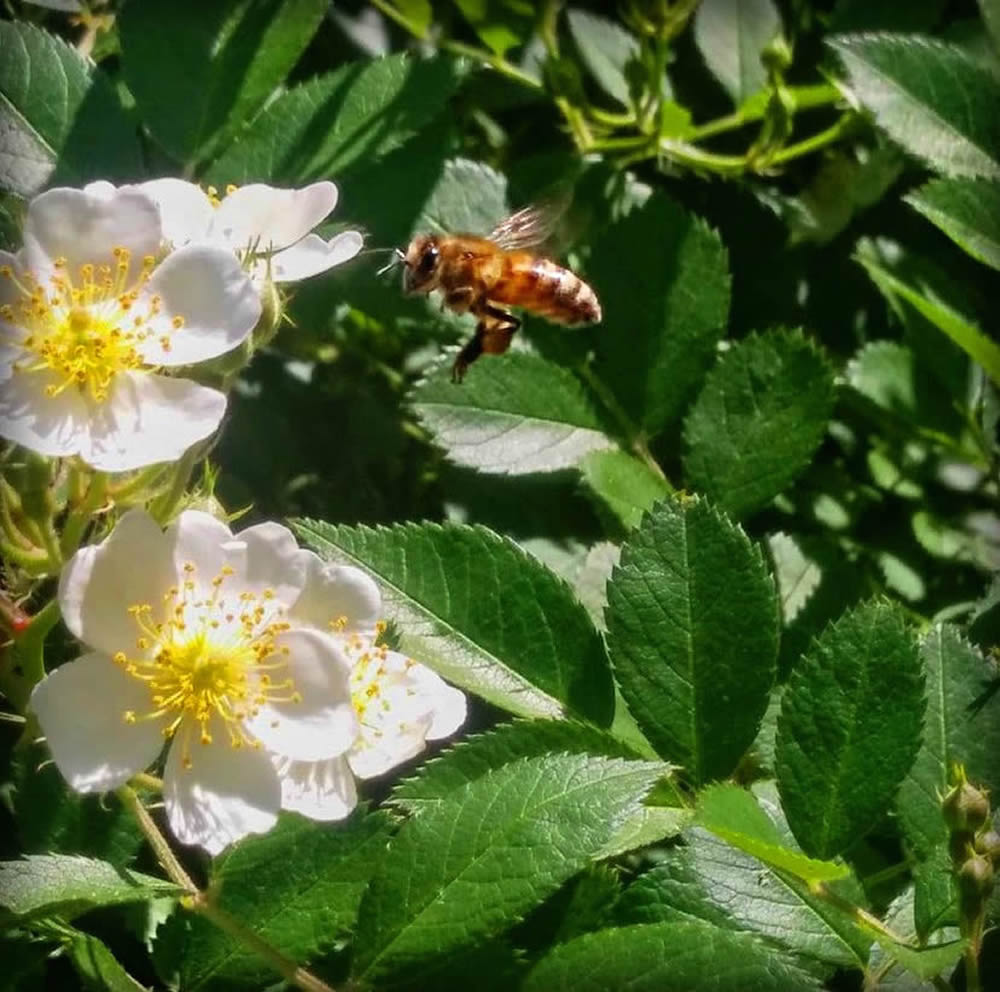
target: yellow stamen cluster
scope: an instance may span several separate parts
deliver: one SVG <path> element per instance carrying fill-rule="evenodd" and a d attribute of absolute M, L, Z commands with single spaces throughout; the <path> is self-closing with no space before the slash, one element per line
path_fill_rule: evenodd
<path fill-rule="evenodd" d="M 145 365 L 139 346 L 153 334 L 149 324 L 161 311 L 162 301 L 157 295 L 144 296 L 142 292 L 156 264 L 153 256 L 145 256 L 137 273 L 132 270 L 130 251 L 120 247 L 113 249 L 114 264 L 82 264 L 75 275 L 68 271 L 65 259 L 57 259 L 45 286 L 31 272 L 18 276 L 10 266 L 0 266 L 0 276 L 14 287 L 18 300 L 0 306 L 0 319 L 23 330 L 25 335 L 15 342 L 25 354 L 12 364 L 15 373 L 54 372 L 54 380 L 45 387 L 47 395 L 56 396 L 72 386 L 99 403 L 107 399 L 116 374 Z M 162 350 L 170 351 L 169 336 L 160 336 Z M 175 317 L 172 323 L 175 330 L 183 326 L 183 318 Z"/>
<path fill-rule="evenodd" d="M 370 636 L 353 633 L 343 635 L 339 644 L 352 664 L 350 683 L 352 704 L 360 721 L 373 736 L 382 736 L 378 717 L 391 711 L 393 703 L 386 691 L 396 678 L 417 663 L 412 659 L 406 658 L 402 672 L 389 670 L 389 652 L 386 646 L 377 644 Z M 342 631 L 347 622 L 342 616 L 331 623 L 330 627 L 336 631 Z M 383 620 L 376 624 L 376 634 L 382 633 L 386 626 Z M 411 697 L 415 692 L 407 687 L 405 694 Z M 371 719 L 372 707 L 376 707 L 375 718 Z M 401 730 L 404 724 L 400 723 L 396 728 Z"/>
<path fill-rule="evenodd" d="M 158 610 L 146 602 L 128 607 L 139 628 L 134 655 L 121 650 L 114 659 L 127 673 L 146 683 L 150 692 L 151 710 L 141 714 L 128 710 L 124 715 L 125 721 L 164 720 L 163 734 L 169 738 L 181 731 L 182 761 L 186 768 L 192 767 L 190 740 L 196 728 L 201 745 L 212 744 L 210 725 L 217 716 L 225 727 L 231 748 L 260 745 L 243 724 L 267 703 L 298 702 L 302 700 L 288 674 L 288 649 L 275 640 L 291 626 L 282 619 L 284 608 L 276 603 L 272 590 L 224 595 L 224 586 L 233 573 L 227 566 L 206 585 L 198 582 L 195 565 L 185 564 L 183 581 L 167 591 Z"/>

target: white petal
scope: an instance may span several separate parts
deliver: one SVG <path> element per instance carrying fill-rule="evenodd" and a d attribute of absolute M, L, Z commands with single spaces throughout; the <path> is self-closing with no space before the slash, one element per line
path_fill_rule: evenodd
<path fill-rule="evenodd" d="M 83 191 L 89 195 L 95 196 L 104 199 L 109 199 L 116 193 L 116 186 L 107 180 L 97 180 L 87 184 L 83 187 Z"/>
<path fill-rule="evenodd" d="M 21 290 L 18 285 L 24 286 L 26 282 L 26 270 L 17 256 L 6 251 L 0 250 L 0 266 L 10 268 L 11 272 L 10 276 L 0 276 L 0 304 L 15 304 L 24 298 Z"/>
<path fill-rule="evenodd" d="M 272 522 L 268 522 L 244 529 L 236 537 L 245 547 L 246 567 L 241 577 L 242 587 L 259 596 L 269 589 L 279 604 L 290 605 L 298 598 L 306 583 L 309 554 L 299 548 L 292 533 L 282 525 Z"/>
<path fill-rule="evenodd" d="M 411 726 L 403 732 L 386 732 L 364 733 L 346 757 L 355 775 L 365 780 L 384 774 L 421 753 L 425 747 L 425 736 L 422 727 Z"/>
<path fill-rule="evenodd" d="M 206 193 L 198 185 L 176 178 L 164 178 L 141 183 L 136 187 L 151 198 L 161 211 L 163 237 L 176 249 L 190 243 L 206 239 L 215 209 Z"/>
<path fill-rule="evenodd" d="M 214 741 L 206 746 L 200 743 L 198 730 L 182 724 L 171 743 L 164 773 L 163 795 L 171 830 L 181 842 L 200 846 L 214 856 L 230 844 L 249 834 L 266 832 L 275 825 L 281 801 L 281 789 L 277 774 L 266 751 L 252 747 L 232 748 L 225 727 L 218 721 L 208 727 Z M 190 756 L 191 766 L 185 769 L 183 761 L 186 752 Z"/>
<path fill-rule="evenodd" d="M 94 467 L 111 472 L 120 472 L 156 463 L 176 460 L 193 444 L 211 434 L 218 426 L 226 410 L 225 394 L 185 379 L 162 376 L 140 371 L 120 372 L 114 379 L 108 399 L 97 411 L 91 423 L 88 450 L 81 450 L 81 456 Z"/>
<path fill-rule="evenodd" d="M 159 314 L 146 322 L 151 334 L 138 348 L 148 362 L 161 366 L 181 366 L 203 361 L 230 351 L 241 343 L 253 329 L 261 315 L 261 303 L 256 290 L 234 255 L 224 248 L 191 245 L 173 252 L 158 266 L 147 285 L 144 298 L 135 304 L 137 312 L 144 312 L 143 307 L 152 296 L 159 296 L 161 303 Z M 178 328 L 173 325 L 174 318 L 182 318 L 183 324 Z"/>
<path fill-rule="evenodd" d="M 363 236 L 357 231 L 345 231 L 327 241 L 315 234 L 309 234 L 296 243 L 270 258 L 270 272 L 272 280 L 276 282 L 299 280 L 313 276 L 345 262 L 357 255 L 363 245 Z"/>
<path fill-rule="evenodd" d="M 467 715 L 467 702 L 465 694 L 449 685 L 428 667 L 418 663 L 410 668 L 408 674 L 418 693 L 429 705 L 432 715 L 432 722 L 426 733 L 427 740 L 436 740 L 452 735 L 464 722 Z"/>
<path fill-rule="evenodd" d="M 342 756 L 316 762 L 295 761 L 287 758 L 274 757 L 274 763 L 281 782 L 283 809 L 293 811 L 317 821 L 334 821 L 343 819 L 350 814 L 357 804 L 356 782 L 347 762 Z"/>
<path fill-rule="evenodd" d="M 61 385 L 58 375 L 47 370 L 36 372 L 12 371 L 10 375 L 0 378 L 3 384 L 0 394 L 0 436 L 46 456 L 63 456 L 79 453 L 88 447 L 89 422 L 91 415 L 86 403 L 78 390 L 71 387 L 54 396 L 45 395 L 46 385 Z"/>
<path fill-rule="evenodd" d="M 130 605 L 145 603 L 155 606 L 161 603 L 163 595 L 174 581 L 174 571 L 167 542 L 158 524 L 144 510 L 134 509 L 124 514 L 112 531 L 101 543 L 81 548 L 64 567 L 60 576 L 58 596 L 62 617 L 69 630 L 87 645 L 113 656 L 118 650 L 135 655 L 136 639 L 142 634 L 134 617 L 127 612 Z"/>
<path fill-rule="evenodd" d="M 212 237 L 227 243 L 238 251 L 250 247 L 259 252 L 279 250 L 299 241 L 332 211 L 337 201 L 337 188 L 332 182 L 320 181 L 301 189 L 280 189 L 261 184 L 251 184 L 240 188 L 226 196 L 216 211 L 211 227 Z"/>
<path fill-rule="evenodd" d="M 261 706 L 257 714 L 244 722 L 247 728 L 270 752 L 299 760 L 315 761 L 339 755 L 349 748 L 357 736 L 357 719 L 350 699 L 349 664 L 331 637 L 310 629 L 290 630 L 276 639 L 279 650 L 288 648 L 287 668 L 272 673 L 272 681 L 276 683 L 289 676 L 301 698 L 300 702 L 270 703 Z"/>
<path fill-rule="evenodd" d="M 163 742 L 160 722 L 145 720 L 127 724 L 124 718 L 125 711 L 133 711 L 138 715 L 152 710 L 149 688 L 143 682 L 127 674 L 106 656 L 94 653 L 86 655 L 55 670 L 34 688 L 30 704 L 46 737 L 57 767 L 72 787 L 79 792 L 101 792 L 116 788 L 150 765 L 160 752 Z"/>
<path fill-rule="evenodd" d="M 118 264 L 112 252 L 116 246 L 130 251 L 130 277 L 137 277 L 145 255 L 155 255 L 159 249 L 162 235 L 159 211 L 151 199 L 135 189 L 120 189 L 109 195 L 68 188 L 55 188 L 34 198 L 29 204 L 25 221 L 23 259 L 26 266 L 40 276 L 49 274 L 53 259 L 65 257 L 69 274 L 77 278 L 80 264 L 111 264 L 113 272 Z"/>
<path fill-rule="evenodd" d="M 305 588 L 291 611 L 294 617 L 328 631 L 330 623 L 343 618 L 346 622 L 343 628 L 344 633 L 360 632 L 371 633 L 381 613 L 381 597 L 378 587 L 370 577 L 355 567 L 324 563 L 315 553 L 307 551 L 308 572 Z"/>
<path fill-rule="evenodd" d="M 232 532 L 226 524 L 206 512 L 186 509 L 167 529 L 166 538 L 171 551 L 175 574 L 183 578 L 189 578 L 196 583 L 196 588 L 202 591 L 210 591 L 212 581 L 226 565 L 237 571 L 243 569 L 244 555 L 240 546 L 234 544 Z M 189 565 L 194 566 L 191 573 L 185 567 Z"/>

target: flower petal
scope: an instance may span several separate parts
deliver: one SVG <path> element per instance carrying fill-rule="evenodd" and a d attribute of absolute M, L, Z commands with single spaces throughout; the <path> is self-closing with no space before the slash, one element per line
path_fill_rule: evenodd
<path fill-rule="evenodd" d="M 22 260 L 43 281 L 52 270 L 52 262 L 59 257 L 66 259 L 66 271 L 76 279 L 81 264 L 109 264 L 115 272 L 118 262 L 113 253 L 115 247 L 129 251 L 129 283 L 138 276 L 145 256 L 157 254 L 162 239 L 160 215 L 154 202 L 135 188 L 118 189 L 112 194 L 57 187 L 30 200 L 25 221 Z"/>
<path fill-rule="evenodd" d="M 357 718 L 350 698 L 348 662 L 331 637 L 310 629 L 296 629 L 275 638 L 279 651 L 287 650 L 287 673 L 301 699 L 296 702 L 267 702 L 256 713 L 245 721 L 245 726 L 266 748 L 276 754 L 299 760 L 314 761 L 341 755 L 354 741 L 358 732 Z M 285 669 L 273 675 L 274 683 L 285 679 Z"/>
<path fill-rule="evenodd" d="M 381 611 L 381 597 L 378 587 L 372 579 L 357 568 L 325 563 L 314 552 L 306 551 L 308 570 L 305 588 L 291 611 L 292 616 L 328 632 L 330 623 L 343 619 L 343 633 L 373 632 Z"/>
<path fill-rule="evenodd" d="M 58 596 L 62 617 L 69 630 L 87 645 L 113 656 L 118 650 L 134 654 L 136 639 L 141 633 L 135 618 L 127 612 L 130 605 L 145 603 L 160 605 L 164 593 L 174 581 L 174 571 L 168 544 L 160 527 L 145 510 L 135 509 L 124 514 L 112 531 L 101 543 L 81 548 L 65 566 L 60 576 Z"/>
<path fill-rule="evenodd" d="M 338 757 L 316 762 L 297 761 L 282 757 L 273 757 L 274 765 L 281 780 L 282 798 L 282 807 L 318 821 L 334 821 L 343 819 L 350 814 L 357 804 L 357 792 L 355 779 L 345 759 Z"/>
<path fill-rule="evenodd" d="M 299 548 L 293 535 L 288 529 L 272 521 L 246 528 L 235 538 L 245 546 L 246 566 L 241 578 L 241 587 L 261 597 L 268 590 L 279 603 L 286 606 L 296 601 L 306 583 L 309 554 Z"/>
<path fill-rule="evenodd" d="M 0 436 L 46 456 L 64 456 L 78 453 L 88 447 L 90 414 L 85 401 L 78 390 L 70 387 L 53 396 L 46 395 L 46 386 L 58 387 L 62 382 L 56 374 L 47 370 L 18 372 L 11 370 L 9 375 L 0 376 L 3 386 L 0 390 Z"/>
<path fill-rule="evenodd" d="M 186 379 L 168 377 L 140 371 L 120 372 L 114 379 L 108 399 L 96 412 L 91 423 L 89 444 L 79 453 L 93 467 L 112 472 L 125 471 L 156 463 L 176 460 L 193 444 L 211 434 L 218 426 L 225 412 L 226 399 L 224 394 Z"/>
<path fill-rule="evenodd" d="M 227 195 L 217 209 L 210 229 L 213 239 L 224 241 L 237 251 L 251 247 L 258 252 L 280 250 L 300 240 L 332 211 L 337 201 L 337 187 L 330 181 L 320 181 L 301 189 L 280 189 L 261 184 L 251 184 L 240 188 Z"/>
<path fill-rule="evenodd" d="M 226 565 L 232 568 L 237 575 L 245 569 L 245 554 L 241 545 L 234 541 L 230 527 L 207 512 L 187 509 L 179 515 L 166 531 L 166 538 L 171 550 L 175 574 L 179 577 L 193 580 L 199 593 L 212 590 L 212 582 Z"/>
<path fill-rule="evenodd" d="M 427 740 L 437 740 L 452 735 L 464 722 L 467 715 L 467 700 L 465 694 L 449 685 L 427 666 L 418 663 L 410 667 L 408 675 L 419 696 L 425 700 L 432 713 L 432 722 L 426 733 Z"/>
<path fill-rule="evenodd" d="M 271 257 L 270 262 L 270 274 L 274 282 L 301 280 L 313 276 L 345 262 L 357 255 L 363 245 L 363 236 L 357 231 L 344 231 L 327 241 L 315 234 L 308 234 L 296 243 Z M 267 265 L 265 261 L 257 265 Z"/>
<path fill-rule="evenodd" d="M 176 249 L 192 242 L 206 240 L 215 210 L 209 197 L 199 186 L 181 179 L 168 177 L 140 183 L 136 188 L 151 198 L 157 205 L 161 213 L 163 237 Z"/>
<path fill-rule="evenodd" d="M 158 366 L 181 366 L 204 361 L 232 350 L 250 334 L 261 316 L 261 303 L 256 290 L 235 256 L 224 248 L 200 245 L 191 245 L 173 252 L 156 269 L 146 287 L 145 297 L 136 304 L 137 312 L 155 296 L 159 297 L 159 312 L 146 323 L 151 334 L 137 347 L 147 361 Z M 181 323 L 180 328 L 174 325 L 175 319 Z"/>
<path fill-rule="evenodd" d="M 347 755 L 347 759 L 353 773 L 361 779 L 369 779 L 384 774 L 420 754 L 425 746 L 425 735 L 423 726 L 409 725 L 401 730 L 398 726 L 388 727 L 385 732 L 371 733 L 363 733 Z"/>
<path fill-rule="evenodd" d="M 224 725 L 217 719 L 209 728 L 214 742 L 206 745 L 199 744 L 197 731 L 190 734 L 193 744 L 186 750 L 185 732 L 191 728 L 182 725 L 171 744 L 164 773 L 163 795 L 168 819 L 173 833 L 182 843 L 198 845 L 214 856 L 230 844 L 250 834 L 268 832 L 276 823 L 281 801 L 281 790 L 277 774 L 266 751 L 252 747 L 232 748 Z M 191 758 L 191 767 L 184 767 L 185 755 Z"/>
<path fill-rule="evenodd" d="M 155 760 L 163 746 L 162 723 L 148 720 L 125 723 L 125 711 L 140 713 L 151 709 L 150 689 L 141 681 L 128 675 L 105 655 L 92 653 L 59 667 L 39 683 L 33 691 L 30 704 L 37 717 L 57 766 L 72 788 L 80 792 L 103 792 L 120 786 Z"/>

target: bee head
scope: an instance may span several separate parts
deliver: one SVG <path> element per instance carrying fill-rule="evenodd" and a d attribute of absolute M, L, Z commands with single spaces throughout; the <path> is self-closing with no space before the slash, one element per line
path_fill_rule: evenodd
<path fill-rule="evenodd" d="M 404 276 L 404 290 L 408 293 L 427 293 L 434 289 L 437 284 L 440 255 L 438 240 L 435 235 L 419 235 L 411 240 L 403 258 L 405 267 Z"/>

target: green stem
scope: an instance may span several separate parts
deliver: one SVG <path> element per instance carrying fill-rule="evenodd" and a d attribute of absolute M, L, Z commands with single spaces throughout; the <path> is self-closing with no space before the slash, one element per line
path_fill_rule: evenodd
<path fill-rule="evenodd" d="M 852 112 L 844 115 L 833 125 L 825 130 L 797 143 L 789 145 L 767 158 L 766 165 L 778 165 L 809 154 L 837 141 L 855 125 L 857 118 Z"/>
<path fill-rule="evenodd" d="M 60 617 L 58 600 L 51 600 L 33 616 L 27 628 L 14 638 L 15 650 L 4 656 L 14 659 L 16 663 L 8 670 L 5 665 L 0 674 L 0 690 L 20 713 L 26 711 L 32 690 L 45 677 L 44 658 L 44 643 L 47 636 Z"/>
<path fill-rule="evenodd" d="M 751 105 L 727 115 L 694 127 L 686 136 L 689 141 L 698 141 L 711 136 L 740 128 L 763 118 L 767 108 L 766 100 L 758 100 Z M 842 99 L 840 92 L 831 84 L 817 84 L 807 86 L 787 87 L 787 92 L 790 98 L 792 113 L 830 105 Z"/>
<path fill-rule="evenodd" d="M 49 556 L 43 551 L 39 549 L 26 550 L 19 545 L 15 545 L 4 536 L 0 536 L 0 552 L 6 560 L 26 570 L 33 575 L 41 575 L 46 573 L 50 563 Z"/>
<path fill-rule="evenodd" d="M 156 824 L 135 790 L 127 785 L 117 789 L 116 794 L 123 805 L 131 814 L 138 824 L 150 845 L 158 861 L 168 877 L 191 897 L 201 895 L 198 888 L 175 856 L 168 842 Z"/>
<path fill-rule="evenodd" d="M 149 514 L 162 525 L 166 525 L 184 494 L 189 483 L 196 462 L 199 456 L 200 445 L 195 445 L 187 450 L 180 460 L 174 465 L 173 476 L 169 489 L 154 500 L 149 507 Z"/>
<path fill-rule="evenodd" d="M 460 55 L 482 62 L 508 78 L 523 85 L 535 90 L 540 90 L 544 88 L 541 82 L 499 56 L 492 53 L 458 41 L 447 39 L 441 41 L 439 47 L 443 50 L 453 54 Z"/>
<path fill-rule="evenodd" d="M 11 510 L 20 510 L 21 504 L 20 496 L 11 484 L 0 475 L 0 525 L 9 542 L 20 546 L 27 551 L 35 550 L 36 545 L 23 531 L 15 521 Z"/>
<path fill-rule="evenodd" d="M 607 111 L 601 108 L 591 106 L 588 109 L 588 113 L 596 123 L 605 125 L 609 127 L 616 128 L 634 127 L 637 123 L 634 114 Z"/>
<path fill-rule="evenodd" d="M 893 942 L 905 946 L 909 946 L 909 942 L 886 925 L 877 917 L 834 892 L 824 883 L 815 883 L 810 885 L 810 891 L 817 896 L 846 914 L 862 927 L 878 933 Z"/>
<path fill-rule="evenodd" d="M 64 556 L 69 557 L 78 549 L 86 528 L 92 520 L 96 511 L 103 503 L 107 494 L 108 478 L 104 472 L 95 472 L 92 476 L 85 496 L 82 502 L 69 513 L 65 524 L 61 541 L 61 549 Z"/>
<path fill-rule="evenodd" d="M 411 21 L 391 4 L 381 0 L 372 0 L 373 5 L 391 20 L 416 37 L 422 40 L 426 39 L 426 31 Z"/>

